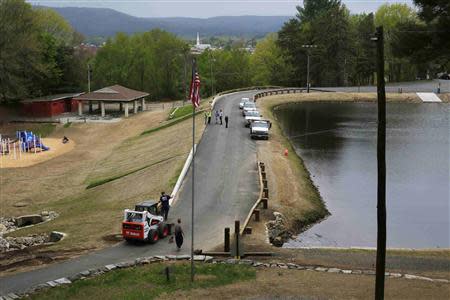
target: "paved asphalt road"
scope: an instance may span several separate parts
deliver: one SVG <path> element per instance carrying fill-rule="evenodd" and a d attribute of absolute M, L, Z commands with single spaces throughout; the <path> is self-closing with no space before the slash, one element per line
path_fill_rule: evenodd
<path fill-rule="evenodd" d="M 243 125 L 243 118 L 239 109 L 238 104 L 241 98 L 252 95 L 252 91 L 227 95 L 221 98 L 216 104 L 216 108 L 222 108 L 224 112 L 230 119 L 230 125 L 227 130 L 224 125 L 215 125 L 213 119 L 211 124 L 206 129 L 197 150 L 195 179 L 196 177 L 195 218 L 195 249 L 206 249 L 219 245 L 223 240 L 223 232 L 225 227 L 233 227 L 235 219 L 243 222 L 258 196 L 259 190 L 256 163 L 256 143 L 249 138 L 248 130 Z M 177 253 L 174 244 L 169 244 L 167 239 L 160 241 L 154 245 L 131 245 L 124 243 L 77 258 L 36 270 L 6 277 L 0 279 L 0 296 L 12 292 L 21 292 L 32 286 L 52 280 L 73 275 L 81 271 L 127 260 L 150 255 L 185 254 L 189 253 L 191 240 L 190 230 L 192 174 L 190 170 L 184 183 L 178 199 L 170 210 L 169 218 L 173 222 L 180 216 L 185 234 L 183 249 Z"/>

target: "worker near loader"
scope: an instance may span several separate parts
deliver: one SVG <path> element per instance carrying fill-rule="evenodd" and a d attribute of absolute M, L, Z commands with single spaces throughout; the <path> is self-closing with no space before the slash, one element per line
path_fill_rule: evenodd
<path fill-rule="evenodd" d="M 161 213 L 164 218 L 164 220 L 167 220 L 170 207 L 169 201 L 172 197 L 166 194 L 164 193 L 166 192 L 161 192 L 160 202 L 161 204 Z"/>

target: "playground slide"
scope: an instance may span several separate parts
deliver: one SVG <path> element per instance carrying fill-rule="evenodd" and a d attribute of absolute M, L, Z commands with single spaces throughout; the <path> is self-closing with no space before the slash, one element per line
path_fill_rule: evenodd
<path fill-rule="evenodd" d="M 50 148 L 44 145 L 39 137 L 31 132 L 23 131 L 17 131 L 17 136 L 21 143 L 22 149 L 24 151 L 29 151 L 34 148 L 40 148 L 42 152 L 43 151 L 47 151 L 51 149 Z"/>

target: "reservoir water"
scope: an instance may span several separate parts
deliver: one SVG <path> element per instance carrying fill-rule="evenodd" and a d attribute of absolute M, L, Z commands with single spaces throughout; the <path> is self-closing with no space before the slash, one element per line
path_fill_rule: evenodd
<path fill-rule="evenodd" d="M 377 108 L 375 103 L 302 103 L 285 105 L 276 108 L 275 114 L 286 134 L 293 144 L 296 151 L 303 159 L 330 212 L 331 216 L 302 233 L 295 239 L 285 243 L 284 247 L 376 247 L 376 187 L 377 183 L 376 160 L 376 133 Z M 450 105 L 441 103 L 388 103 L 387 108 L 387 244 L 388 248 L 450 248 L 450 207 L 449 203 L 450 177 L 449 145 L 450 135 L 449 121 Z"/>

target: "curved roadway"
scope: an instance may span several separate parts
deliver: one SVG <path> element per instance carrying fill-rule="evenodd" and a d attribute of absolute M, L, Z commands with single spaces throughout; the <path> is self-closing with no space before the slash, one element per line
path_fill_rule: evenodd
<path fill-rule="evenodd" d="M 224 114 L 229 116 L 230 121 L 228 130 L 224 125 L 215 125 L 214 118 L 204 132 L 202 139 L 197 148 L 195 176 L 195 249 L 207 249 L 219 245 L 223 240 L 223 232 L 225 227 L 233 228 L 235 219 L 243 222 L 258 196 L 259 190 L 256 163 L 256 144 L 249 136 L 249 132 L 243 125 L 243 120 L 238 104 L 242 97 L 251 97 L 255 92 L 240 92 L 221 97 L 217 102 L 215 108 L 224 110 Z M 170 221 L 174 223 L 177 218 L 181 218 L 185 236 L 184 244 L 181 251 L 176 251 L 174 244 L 168 244 L 167 238 L 154 245 L 131 245 L 124 243 L 73 259 L 28 272 L 0 278 L 0 296 L 12 292 L 22 292 L 32 286 L 60 278 L 74 275 L 82 271 L 145 256 L 175 254 L 186 254 L 190 253 L 191 236 L 190 235 L 192 174 L 190 170 L 185 180 L 178 198 L 171 209 L 169 216 Z"/>

